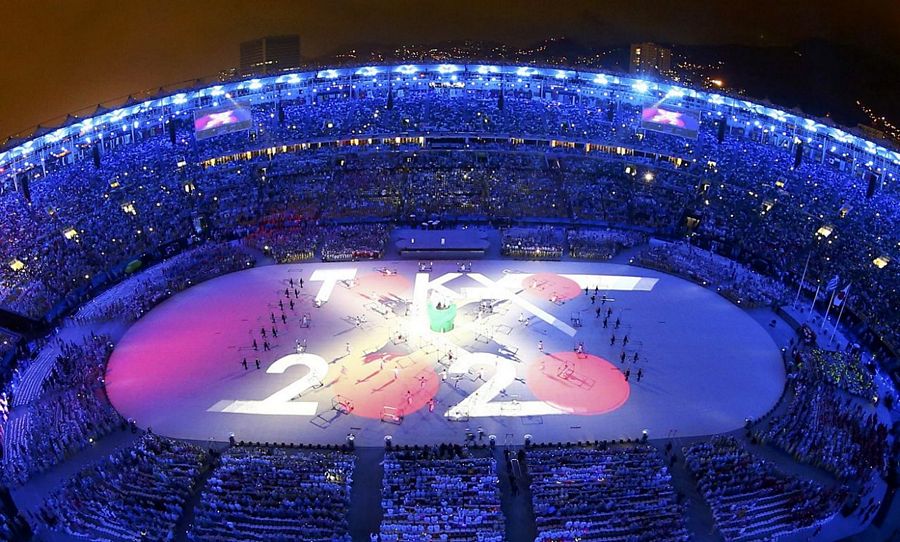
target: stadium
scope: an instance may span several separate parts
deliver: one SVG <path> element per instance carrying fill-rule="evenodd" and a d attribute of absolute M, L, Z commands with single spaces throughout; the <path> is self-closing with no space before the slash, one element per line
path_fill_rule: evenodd
<path fill-rule="evenodd" d="M 897 473 L 895 414 L 900 344 L 900 252 L 899 153 L 845 128 L 739 96 L 617 74 L 526 65 L 446 63 L 346 66 L 194 85 L 104 107 L 6 143 L 1 150 L 0 295 L 3 368 L 3 538 L 48 540 L 838 540 L 861 533 L 890 514 Z"/>

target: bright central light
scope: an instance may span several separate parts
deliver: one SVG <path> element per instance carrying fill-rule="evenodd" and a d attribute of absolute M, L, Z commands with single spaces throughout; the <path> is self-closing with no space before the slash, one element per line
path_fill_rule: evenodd
<path fill-rule="evenodd" d="M 411 75 L 419 71 L 417 67 L 413 65 L 401 65 L 396 68 L 395 71 L 402 74 L 407 75 Z"/>

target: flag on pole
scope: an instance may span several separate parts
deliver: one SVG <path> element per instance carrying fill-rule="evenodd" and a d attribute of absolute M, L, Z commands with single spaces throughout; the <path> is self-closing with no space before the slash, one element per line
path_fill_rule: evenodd
<path fill-rule="evenodd" d="M 835 275 L 827 284 L 826 288 L 826 292 L 831 292 L 835 290 L 836 290 L 839 285 L 839 276 Z"/>
<path fill-rule="evenodd" d="M 838 291 L 833 302 L 834 306 L 841 306 L 846 300 L 849 293 L 850 285 L 849 282 L 842 290 Z"/>

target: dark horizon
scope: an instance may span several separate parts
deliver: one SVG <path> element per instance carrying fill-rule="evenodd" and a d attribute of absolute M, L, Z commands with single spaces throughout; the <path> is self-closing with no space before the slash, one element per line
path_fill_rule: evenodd
<path fill-rule="evenodd" d="M 891 15 L 881 2 L 870 1 L 807 8 L 766 0 L 746 6 L 686 0 L 659 3 L 651 7 L 580 1 L 570 3 L 562 10 L 548 2 L 455 2 L 451 5 L 434 2 L 393 2 L 373 9 L 370 3 L 355 0 L 333 5 L 282 0 L 175 3 L 171 2 L 134 2 L 126 4 L 104 0 L 85 3 L 54 5 L 14 0 L 10 2 L 12 22 L 0 37 L 0 47 L 11 53 L 0 59 L 0 84 L 4 90 L 0 102 L 0 137 L 5 137 L 81 109 L 141 91 L 212 74 L 238 65 L 238 42 L 265 35 L 299 33 L 303 59 L 319 58 L 358 47 L 391 47 L 401 44 L 425 45 L 467 40 L 501 43 L 520 48 L 553 37 L 568 37 L 591 48 L 617 46 L 639 41 L 651 41 L 682 46 L 703 45 L 786 46 L 816 38 L 861 50 L 890 64 L 900 58 L 900 15 Z"/>

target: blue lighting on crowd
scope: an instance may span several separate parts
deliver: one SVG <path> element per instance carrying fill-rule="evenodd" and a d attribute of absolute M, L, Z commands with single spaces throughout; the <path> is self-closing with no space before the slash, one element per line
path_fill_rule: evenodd
<path fill-rule="evenodd" d="M 482 77 L 491 75 L 490 81 L 511 82 L 517 77 L 521 79 L 540 77 L 560 81 L 559 87 L 571 92 L 582 92 L 581 82 L 588 81 L 599 86 L 612 87 L 607 95 L 626 98 L 628 94 L 644 94 L 656 89 L 665 91 L 665 98 L 680 99 L 689 96 L 716 106 L 714 113 L 737 114 L 742 116 L 739 122 L 749 121 L 755 125 L 753 115 L 768 117 L 782 123 L 789 123 L 813 133 L 818 133 L 846 145 L 854 145 L 895 164 L 900 164 L 900 154 L 825 123 L 795 115 L 741 98 L 737 98 L 671 85 L 658 85 L 654 82 L 593 72 L 582 72 L 557 68 L 542 68 L 530 66 L 501 66 L 482 64 L 467 66 L 461 64 L 446 63 L 417 66 L 412 64 L 328 69 L 318 71 L 283 74 L 273 77 L 218 84 L 208 87 L 174 93 L 123 107 L 60 127 L 54 127 L 54 132 L 33 136 L 31 145 L 26 147 L 23 142 L 16 147 L 6 147 L 0 154 L 0 167 L 23 167 L 14 161 L 28 149 L 50 151 L 44 147 L 72 137 L 83 137 L 94 128 L 106 131 L 133 121 L 128 117 L 151 115 L 170 107 L 162 116 L 164 120 L 170 116 L 189 112 L 198 105 L 199 98 L 227 96 L 240 89 L 253 92 L 241 99 L 254 103 L 265 103 L 273 98 L 260 93 L 267 88 L 291 97 L 290 92 L 273 88 L 276 83 L 311 84 L 307 92 L 316 93 L 322 89 L 315 87 L 315 80 L 345 78 L 348 85 L 352 76 L 373 77 L 385 71 L 396 73 L 398 81 L 421 76 L 428 72 L 441 76 L 459 74 L 453 82 L 475 87 L 475 81 L 482 81 Z M 140 118 L 140 124 L 154 125 L 153 119 Z M 464 70 L 478 76 L 463 75 Z"/>

